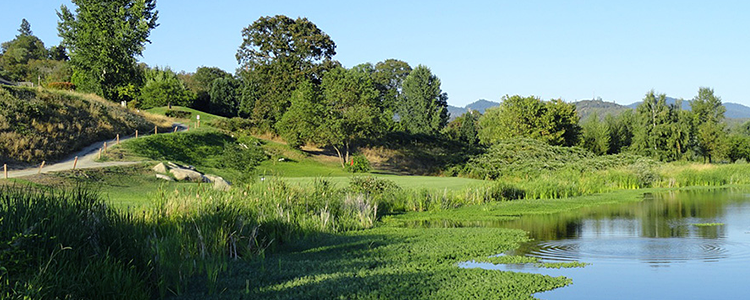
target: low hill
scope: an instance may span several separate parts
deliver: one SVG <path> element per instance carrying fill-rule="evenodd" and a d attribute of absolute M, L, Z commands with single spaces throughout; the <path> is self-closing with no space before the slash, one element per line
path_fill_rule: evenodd
<path fill-rule="evenodd" d="M 452 120 L 460 116 L 466 112 L 470 109 L 473 111 L 477 111 L 483 114 L 486 109 L 493 107 L 499 106 L 501 103 L 485 100 L 486 99 L 481 99 L 469 104 L 464 107 L 448 106 L 448 110 L 451 121 Z"/>
<path fill-rule="evenodd" d="M 0 159 L 4 163 L 31 163 L 59 159 L 84 147 L 98 141 L 114 138 L 118 133 L 122 136 L 134 134 L 135 130 L 146 132 L 153 131 L 155 124 L 159 122 L 158 118 L 139 114 L 94 95 L 63 91 L 22 87 L 0 86 Z M 157 124 L 163 126 L 171 126 L 171 122 Z"/>
<path fill-rule="evenodd" d="M 583 120 L 596 113 L 600 118 L 605 116 L 608 114 L 615 116 L 626 110 L 630 109 L 629 107 L 625 106 L 612 102 L 608 102 L 600 100 L 581 100 L 574 103 L 579 116 Z"/>

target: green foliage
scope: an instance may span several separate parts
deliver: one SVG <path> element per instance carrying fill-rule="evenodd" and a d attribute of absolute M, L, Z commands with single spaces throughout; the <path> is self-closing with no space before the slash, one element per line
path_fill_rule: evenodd
<path fill-rule="evenodd" d="M 355 193 L 372 194 L 382 194 L 388 192 L 400 191 L 400 187 L 394 182 L 390 180 L 378 177 L 372 176 L 355 176 L 350 179 L 349 185 L 349 189 Z"/>
<path fill-rule="evenodd" d="M 191 114 L 191 113 L 186 111 L 180 110 L 175 110 L 168 110 L 165 114 L 165 116 L 173 118 L 184 119 L 190 118 Z"/>
<path fill-rule="evenodd" d="M 598 155 L 610 153 L 610 141 L 611 133 L 608 124 L 600 121 L 596 113 L 593 113 L 582 126 L 581 143 L 582 147 Z"/>
<path fill-rule="evenodd" d="M 441 90 L 441 81 L 437 76 L 432 74 L 430 69 L 423 65 L 419 65 L 413 70 L 409 74 L 403 81 L 403 96 L 397 107 L 397 112 L 400 118 L 399 122 L 404 129 L 410 133 L 434 135 L 438 133 L 448 123 L 447 103 L 448 95 Z"/>
<path fill-rule="evenodd" d="M 182 73 L 178 75 L 185 84 L 186 88 L 195 94 L 195 100 L 193 104 L 194 108 L 204 111 L 210 111 L 210 104 L 211 100 L 210 93 L 214 80 L 221 78 L 228 78 L 233 77 L 228 72 L 216 67 L 209 67 L 201 66 L 196 69 L 195 73 L 190 73 L 186 74 Z"/>
<path fill-rule="evenodd" d="M 182 106 L 190 106 L 194 98 L 194 94 L 185 88 L 184 84 L 180 80 L 177 75 L 169 68 L 161 69 L 157 67 L 156 68 L 147 70 L 145 76 L 147 80 L 140 92 L 141 94 L 139 98 L 140 107 L 144 109 L 161 106 L 167 106 L 168 104 Z"/>
<path fill-rule="evenodd" d="M 355 154 L 349 157 L 350 161 L 346 163 L 345 169 L 349 172 L 354 173 L 364 173 L 369 172 L 372 168 L 369 161 L 366 157 L 360 154 Z"/>
<path fill-rule="evenodd" d="M 656 158 L 662 160 L 670 161 L 679 160 L 690 149 L 690 139 L 692 128 L 691 113 L 681 110 L 681 103 L 669 106 L 666 103 L 666 95 L 662 94 L 658 95 L 658 97 L 653 90 L 647 93 L 643 102 L 636 109 L 636 120 L 632 145 L 631 150 L 639 154 Z"/>
<path fill-rule="evenodd" d="M 122 136 L 133 134 L 135 130 L 153 130 L 154 124 L 140 116 L 100 98 L 62 91 L 2 86 L 0 90 L 0 156 L 1 160 L 35 163 L 59 158 L 92 143 L 114 138 L 117 133 Z"/>
<path fill-rule="evenodd" d="M 243 41 L 236 55 L 238 62 L 241 66 L 240 74 L 243 79 L 243 98 L 241 102 L 247 108 L 242 110 L 251 112 L 253 121 L 264 130 L 272 130 L 275 124 L 283 115 L 288 107 L 292 92 L 301 82 L 310 81 L 318 85 L 325 71 L 339 65 L 330 60 L 335 54 L 336 46 L 332 39 L 307 18 L 292 19 L 282 15 L 260 18 L 242 30 Z"/>
<path fill-rule="evenodd" d="M 511 97 L 505 96 L 500 107 L 487 109 L 479 121 L 479 140 L 486 145 L 492 145 L 504 139 L 517 138 L 528 138 L 537 139 L 551 145 L 558 145 L 571 146 L 578 143 L 580 128 L 578 124 L 579 120 L 574 105 L 565 103 L 561 100 L 553 100 L 546 102 L 534 96 L 524 97 L 516 95 Z"/>
<path fill-rule="evenodd" d="M 70 54 L 70 61 L 74 69 L 72 82 L 83 91 L 96 93 L 104 98 L 115 101 L 126 100 L 119 97 L 118 88 L 139 82 L 140 74 L 135 57 L 141 55 L 151 30 L 158 26 L 155 0 L 121 0 L 104 2 L 96 0 L 72 0 L 75 7 L 75 15 L 67 6 L 61 6 L 59 13 L 58 32 Z"/>
<path fill-rule="evenodd" d="M 212 82 L 210 92 L 210 100 L 209 111 L 214 114 L 229 117 L 238 116 L 238 108 L 240 99 L 239 90 L 239 82 L 231 77 L 226 77 L 222 78 L 217 78 Z"/>
<path fill-rule="evenodd" d="M 727 158 L 732 162 L 734 162 L 742 160 L 746 161 L 750 161 L 750 136 L 739 134 L 730 134 L 727 139 L 728 146 L 727 153 Z"/>
<path fill-rule="evenodd" d="M 325 146 L 332 146 L 337 152 L 343 168 L 349 155 L 350 147 L 356 140 L 367 137 L 378 130 L 377 92 L 373 87 L 368 75 L 354 70 L 347 70 L 343 68 L 336 68 L 325 74 L 321 87 L 323 95 L 321 111 L 323 115 L 313 116 L 321 119 L 314 141 Z"/>
<path fill-rule="evenodd" d="M 477 145 L 479 143 L 478 134 L 478 124 L 481 114 L 475 111 L 469 111 L 458 117 L 449 123 L 443 131 L 449 138 L 471 146 Z"/>
<path fill-rule="evenodd" d="M 149 231 L 140 232 L 131 216 L 120 214 L 106 206 L 98 196 L 84 189 L 65 191 L 50 191 L 36 190 L 29 187 L 6 187 L 0 188 L 0 251 L 3 263 L 0 285 L 0 298 L 27 298 L 42 299 L 69 298 L 90 299 L 99 298 L 122 299 L 148 299 L 149 290 L 147 283 L 148 259 L 144 253 L 148 247 L 145 240 L 133 240 L 133 235 L 142 234 L 147 235 Z"/>
<path fill-rule="evenodd" d="M 722 105 L 721 98 L 714 95 L 713 89 L 703 87 L 699 89 L 698 94 L 690 103 L 694 119 L 695 135 L 697 142 L 697 152 L 701 155 L 710 163 L 713 157 L 717 157 L 721 156 L 726 137 L 724 119 L 724 115 L 726 108 Z"/>
<path fill-rule="evenodd" d="M 492 179 L 501 178 L 506 176 L 527 177 L 537 176 L 546 171 L 554 171 L 570 165 L 576 165 L 585 160 L 594 158 L 593 154 L 581 148 L 573 147 L 552 146 L 534 139 L 506 139 L 490 147 L 485 154 L 470 159 L 466 166 L 464 173 L 476 178 L 488 178 Z"/>
<path fill-rule="evenodd" d="M 322 94 L 317 86 L 306 80 L 293 92 L 290 107 L 281 119 L 276 125 L 276 129 L 279 134 L 291 147 L 296 148 L 300 147 L 306 142 L 315 140 L 322 122 L 325 115 L 322 98 Z"/>
<path fill-rule="evenodd" d="M 29 23 L 23 18 L 19 34 L 13 40 L 2 43 L 1 47 L 2 51 L 0 57 L 0 77 L 15 81 L 22 81 L 24 80 L 36 82 L 36 76 L 29 78 L 33 68 L 28 67 L 29 62 L 36 60 L 42 60 L 48 58 L 48 53 L 42 41 L 37 37 L 32 34 Z"/>

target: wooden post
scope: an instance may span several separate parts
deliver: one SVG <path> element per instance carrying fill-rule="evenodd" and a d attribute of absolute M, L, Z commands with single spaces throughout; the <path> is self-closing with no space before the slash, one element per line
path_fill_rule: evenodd
<path fill-rule="evenodd" d="M 106 155 L 107 151 L 107 142 L 104 142 L 103 145 L 103 151 Z"/>
<path fill-rule="evenodd" d="M 138 136 L 138 130 L 136 130 L 135 133 L 135 137 L 137 140 Z"/>
<path fill-rule="evenodd" d="M 187 130 L 188 132 L 190 128 L 189 124 L 185 126 L 187 126 L 186 132 Z"/>
<path fill-rule="evenodd" d="M 75 156 L 74 160 L 73 169 L 73 171 L 76 167 L 78 159 L 78 156 Z"/>
<path fill-rule="evenodd" d="M 4 178 L 7 179 L 8 179 L 8 177 L 7 164 L 4 164 Z"/>
<path fill-rule="evenodd" d="M 176 134 L 178 127 L 179 126 L 175 126 L 174 129 L 173 133 L 174 131 Z"/>
<path fill-rule="evenodd" d="M 39 174 L 41 174 L 42 170 L 42 169 L 44 166 L 46 161 L 43 161 L 40 166 L 38 173 Z"/>
<path fill-rule="evenodd" d="M 116 144 L 119 145 L 120 143 L 119 133 L 118 135 L 117 133 L 116 138 Z"/>
<path fill-rule="evenodd" d="M 103 148 L 100 148 L 98 154 L 98 159 L 101 159 L 102 149 Z"/>
<path fill-rule="evenodd" d="M 158 127 L 156 125 L 154 128 L 154 133 L 155 135 L 158 134 L 158 129 L 157 131 Z"/>

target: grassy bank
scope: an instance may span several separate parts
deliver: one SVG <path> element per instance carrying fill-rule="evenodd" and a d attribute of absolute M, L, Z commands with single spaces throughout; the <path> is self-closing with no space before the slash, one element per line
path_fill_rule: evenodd
<path fill-rule="evenodd" d="M 0 86 L 0 160 L 7 162 L 34 163 L 57 159 L 95 142 L 114 138 L 118 133 L 122 136 L 133 135 L 136 129 L 142 132 L 153 131 L 155 124 L 166 128 L 172 126 L 167 120 L 154 115 L 137 113 L 105 100 L 97 96 L 72 92 L 34 88 Z"/>

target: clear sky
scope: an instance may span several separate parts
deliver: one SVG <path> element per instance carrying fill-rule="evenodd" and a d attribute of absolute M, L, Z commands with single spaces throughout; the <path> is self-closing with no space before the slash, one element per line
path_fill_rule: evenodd
<path fill-rule="evenodd" d="M 306 17 L 335 40 L 338 54 L 334 57 L 348 67 L 367 62 L 375 63 L 390 58 L 404 60 L 413 66 L 425 64 L 440 78 L 451 105 L 463 106 L 479 99 L 499 101 L 504 94 L 535 95 L 546 100 L 556 98 L 572 101 L 597 97 L 624 105 L 638 101 L 651 89 L 675 98 L 692 99 L 701 86 L 711 87 L 723 101 L 750 104 L 750 1 L 405 1 L 320 1 L 157 0 L 160 26 L 152 31 L 149 44 L 140 60 L 152 66 L 170 66 L 173 70 L 193 72 L 198 66 L 214 66 L 233 72 L 238 65 L 234 56 L 241 42 L 241 30 L 262 16 L 282 14 L 293 18 Z M 49 47 L 58 43 L 55 12 L 63 4 L 73 7 L 68 0 L 26 0 L 22 1 L 3 1 L 0 23 L 0 41 L 13 40 L 23 17 L 31 23 L 33 32 Z"/>

